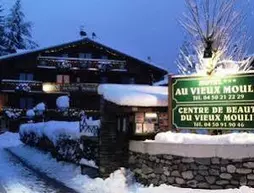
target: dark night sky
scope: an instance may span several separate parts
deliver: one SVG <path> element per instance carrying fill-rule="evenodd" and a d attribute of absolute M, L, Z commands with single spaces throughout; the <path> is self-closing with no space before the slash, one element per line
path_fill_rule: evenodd
<path fill-rule="evenodd" d="M 182 42 L 183 38 L 183 32 L 177 21 L 181 16 L 184 11 L 184 0 L 23 0 L 22 3 L 27 20 L 33 22 L 33 34 L 34 38 L 42 47 L 61 43 L 68 41 L 77 40 L 79 37 L 79 29 L 82 24 L 89 34 L 94 31 L 99 38 L 99 41 L 127 53 L 140 58 L 146 60 L 147 56 L 151 56 L 153 62 L 157 63 L 172 72 L 176 72 L 176 68 L 174 62 L 177 55 L 178 49 Z M 252 11 L 254 0 L 248 0 L 251 6 L 248 6 L 249 18 L 248 23 L 250 27 L 250 31 L 254 30 L 253 24 L 254 18 Z M 7 9 L 16 1 L 14 0 L 2 0 L 3 5 Z M 254 52 L 253 45 L 250 52 Z M 239 2 L 247 0 L 236 0 Z"/>

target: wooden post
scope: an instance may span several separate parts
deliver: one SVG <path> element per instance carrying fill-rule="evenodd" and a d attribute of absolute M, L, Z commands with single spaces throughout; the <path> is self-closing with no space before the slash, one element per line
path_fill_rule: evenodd
<path fill-rule="evenodd" d="M 172 74 L 169 74 L 168 77 L 168 126 L 171 131 L 173 130 L 172 119 L 172 109 L 173 111 L 172 106 Z"/>

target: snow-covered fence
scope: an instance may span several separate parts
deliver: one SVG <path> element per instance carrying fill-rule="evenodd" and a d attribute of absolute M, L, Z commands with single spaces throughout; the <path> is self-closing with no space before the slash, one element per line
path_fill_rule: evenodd
<path fill-rule="evenodd" d="M 31 88 L 28 83 L 20 83 L 16 86 L 15 91 L 18 92 L 30 92 L 31 90 Z"/>
<path fill-rule="evenodd" d="M 218 136 L 214 136 L 191 134 L 181 134 L 166 132 L 168 133 L 161 133 L 156 136 L 154 141 L 150 140 L 144 141 L 131 141 L 129 149 L 129 166 L 134 173 L 138 181 L 144 184 L 155 184 L 153 185 L 167 184 L 175 186 L 194 188 L 214 189 L 237 188 L 241 186 L 246 185 L 254 187 L 254 134 L 241 133 L 237 133 Z"/>
<path fill-rule="evenodd" d="M 86 160 L 90 161 L 89 163 L 93 161 L 97 164 L 97 159 L 96 161 L 95 156 L 90 156 L 98 151 L 98 140 L 97 144 L 92 142 L 91 143 L 87 143 L 80 145 L 80 135 L 81 137 L 80 128 L 80 124 L 77 120 L 77 122 L 51 121 L 48 122 L 33 123 L 21 124 L 19 133 L 21 141 L 26 144 L 51 152 L 53 156 L 59 160 L 63 160 L 73 162 L 79 164 L 81 160 Z M 91 137 L 94 135 L 91 133 L 82 133 L 83 136 L 87 136 Z M 98 121 L 92 121 L 91 119 L 89 123 L 94 122 L 98 123 Z M 82 150 L 89 149 L 89 152 Z"/>

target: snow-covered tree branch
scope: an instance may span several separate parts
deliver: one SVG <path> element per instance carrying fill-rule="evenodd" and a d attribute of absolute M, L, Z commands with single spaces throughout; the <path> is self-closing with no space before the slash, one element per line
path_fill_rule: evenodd
<path fill-rule="evenodd" d="M 180 49 L 179 57 L 176 62 L 180 73 L 185 74 L 199 73 L 200 74 L 212 74 L 221 72 L 227 69 L 227 72 L 231 72 L 246 71 L 250 69 L 250 59 L 246 58 L 249 38 L 247 35 L 245 25 L 244 27 L 245 16 L 240 8 L 236 6 L 236 0 L 185 0 L 187 9 L 187 11 L 179 22 L 187 32 L 187 39 Z M 209 57 L 203 57 L 206 51 L 210 52 Z"/>

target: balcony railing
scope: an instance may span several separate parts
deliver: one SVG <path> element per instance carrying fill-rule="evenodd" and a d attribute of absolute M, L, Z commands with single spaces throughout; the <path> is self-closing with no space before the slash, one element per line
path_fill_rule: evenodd
<path fill-rule="evenodd" d="M 38 81 L 20 80 L 3 79 L 1 82 L 1 91 L 6 92 L 42 92 L 42 82 Z"/>
<path fill-rule="evenodd" d="M 48 83 L 43 83 L 43 85 L 42 87 L 44 92 L 49 93 L 65 93 L 76 92 L 93 93 L 97 93 L 98 84 L 96 83 L 74 83 L 66 84 Z"/>
<path fill-rule="evenodd" d="M 38 62 L 37 67 L 42 68 L 63 69 L 68 70 L 72 69 L 75 70 L 79 69 L 88 70 L 109 71 L 126 71 L 126 61 L 117 60 L 97 59 L 77 58 L 57 57 L 38 56 Z"/>

